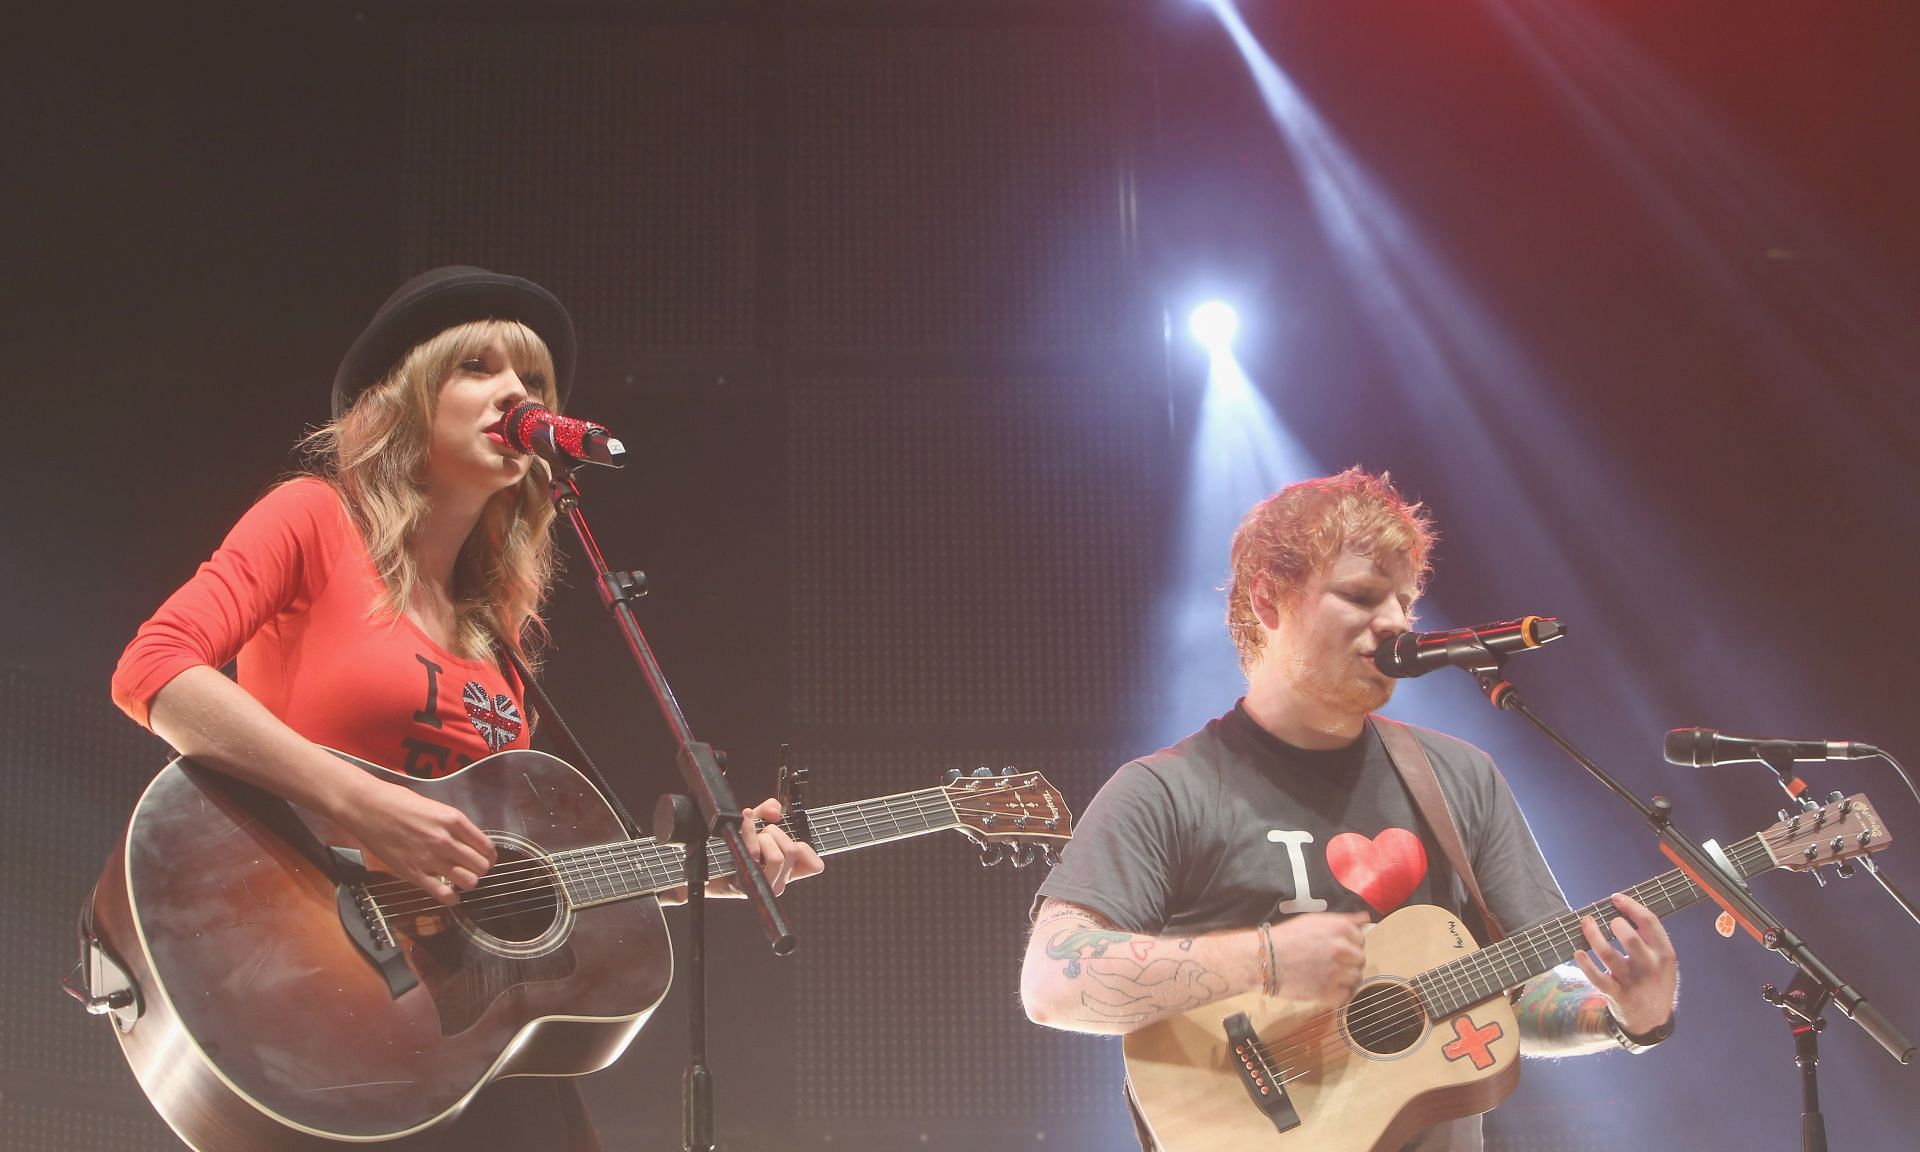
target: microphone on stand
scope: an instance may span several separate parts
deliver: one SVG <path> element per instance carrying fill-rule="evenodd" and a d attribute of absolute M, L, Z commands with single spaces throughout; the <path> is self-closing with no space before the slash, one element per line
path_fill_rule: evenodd
<path fill-rule="evenodd" d="M 1530 616 L 1478 627 L 1426 633 L 1400 633 L 1374 651 L 1374 664 L 1386 676 L 1397 678 L 1418 677 L 1441 667 L 1487 668 L 1511 653 L 1534 648 L 1566 635 L 1566 629 L 1554 617 Z"/>
<path fill-rule="evenodd" d="M 1751 762 L 1767 763 L 1767 756 L 1784 752 L 1793 761 L 1853 760 L 1879 757 L 1880 750 L 1870 745 L 1856 742 L 1770 739 L 1730 736 L 1709 728 L 1692 727 L 1671 730 L 1665 736 L 1664 757 L 1668 763 L 1680 766 L 1705 767 Z"/>
<path fill-rule="evenodd" d="M 521 453 L 538 454 L 552 463 L 583 462 L 618 468 L 624 465 L 625 447 L 604 426 L 588 421 L 556 414 L 543 405 L 529 401 L 514 406 L 502 419 L 499 431 L 510 446 Z"/>

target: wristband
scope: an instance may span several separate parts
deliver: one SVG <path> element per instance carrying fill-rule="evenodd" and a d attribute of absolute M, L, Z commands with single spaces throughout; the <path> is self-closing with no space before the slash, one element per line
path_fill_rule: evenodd
<path fill-rule="evenodd" d="M 1636 1035 L 1627 1032 L 1609 1008 L 1605 1016 L 1609 1034 L 1625 1051 L 1636 1054 L 1650 1049 L 1669 1038 L 1673 1033 L 1677 1019 L 1677 1008 L 1669 1017 L 1667 1021 L 1648 1033 Z"/>

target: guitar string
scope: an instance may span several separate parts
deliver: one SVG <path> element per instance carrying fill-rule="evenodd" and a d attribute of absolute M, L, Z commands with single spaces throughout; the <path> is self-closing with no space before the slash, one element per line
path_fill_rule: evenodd
<path fill-rule="evenodd" d="M 1558 945 L 1557 954 L 1586 941 L 1579 922 L 1589 915 L 1600 917 L 1613 910 L 1609 902 L 1596 902 L 1414 977 L 1400 988 L 1411 992 L 1415 1007 L 1408 1007 L 1403 996 L 1400 1003 L 1374 1009 L 1369 1016 L 1349 1016 L 1344 1030 L 1334 1026 L 1344 1007 L 1304 1020 L 1301 1026 L 1271 1042 L 1255 1037 L 1254 1046 L 1264 1060 L 1276 1065 L 1290 1063 L 1317 1048 L 1351 1050 L 1347 1037 L 1388 1026 L 1394 1030 L 1415 1026 L 1424 1029 L 1428 1021 L 1428 998 L 1418 986 L 1427 981 L 1436 993 L 1470 993 L 1481 989 L 1477 979 L 1493 972 L 1488 952 L 1517 953 L 1524 941 Z M 1682 873 L 1676 870 L 1635 887 L 1639 890 L 1658 890 L 1658 899 L 1669 901 L 1674 893 L 1692 891 L 1690 905 L 1702 897 L 1698 888 Z M 1287 1068 L 1279 1072 L 1283 1082 L 1315 1070 L 1311 1066 L 1303 1069 Z M 1756 836 L 1756 843 L 1739 852 L 1750 858 L 1739 861 L 1743 871 L 1756 850 L 1766 855 Z M 1506 990 L 1501 986 L 1460 1007 L 1469 1007 Z M 1513 964 L 1517 956 L 1499 961 L 1499 966 L 1523 972 L 1526 966 Z M 1528 943 L 1529 959 L 1537 964 L 1542 950 Z M 1452 987 L 1437 984 L 1435 978 L 1451 981 Z M 1610 938 L 1601 919 L 1603 938 Z M 1675 904 L 1666 911 L 1677 911 L 1682 905 Z"/>
<path fill-rule="evenodd" d="M 955 803 L 945 789 L 937 788 L 921 792 L 822 808 L 808 813 L 812 820 L 848 824 L 856 817 L 870 829 L 882 820 L 899 825 L 899 814 L 894 810 L 909 809 L 919 813 L 951 809 L 956 815 L 979 816 L 986 821 L 1009 814 L 995 808 L 977 808 Z M 509 875 L 516 871 L 548 871 L 547 861 L 603 850 L 631 850 L 663 844 L 657 838 L 647 837 L 548 853 L 526 861 L 492 869 L 486 875 Z M 1016 783 L 985 790 L 961 793 L 964 800 L 994 799 L 1003 793 L 1017 793 L 1026 789 Z M 368 891 L 382 893 L 416 888 L 406 881 L 392 880 L 368 884 Z M 783 816 L 777 823 L 784 830 L 792 833 L 792 816 Z M 726 857 L 724 846 L 716 850 L 710 847 L 709 857 Z M 674 857 L 684 857 L 684 850 L 677 844 L 672 846 Z M 877 807 L 883 809 L 878 818 L 869 818 L 868 813 Z M 766 822 L 756 820 L 756 829 L 767 827 Z M 1045 832 L 1031 832 L 1033 836 L 1044 836 Z"/>
<path fill-rule="evenodd" d="M 1386 997 L 1380 1005 L 1363 1014 L 1349 1015 L 1344 1029 L 1337 1028 L 1338 1011 L 1311 1019 L 1306 1026 L 1282 1036 L 1272 1045 L 1258 1041 L 1263 1056 L 1277 1064 L 1290 1064 L 1303 1058 L 1312 1059 L 1314 1049 L 1367 1047 L 1366 1041 L 1417 1028 L 1424 1030 L 1431 1014 L 1428 1005 L 1432 992 L 1451 991 L 1470 995 L 1474 1004 L 1497 995 L 1504 988 L 1468 982 L 1454 989 L 1435 987 L 1423 993 L 1421 977 L 1405 983 L 1392 985 L 1401 995 Z M 1559 944 L 1561 954 L 1584 940 L 1573 920 L 1562 932 L 1539 935 L 1538 944 Z M 1481 978 L 1492 974 L 1493 965 L 1478 963 Z M 1602 908 L 1598 905 L 1582 910 L 1582 914 L 1593 914 Z M 1536 963 L 1540 958 L 1538 947 L 1529 949 Z M 1284 1068 L 1281 1076 L 1294 1076 L 1296 1069 Z"/>
<path fill-rule="evenodd" d="M 618 890 L 620 895 L 630 894 L 626 881 L 643 869 L 658 891 L 679 881 L 685 853 L 682 847 L 647 839 L 587 847 L 541 856 L 491 870 L 482 876 L 482 888 L 475 891 L 479 899 L 522 890 L 550 891 L 557 871 L 561 883 L 584 890 L 602 884 L 610 891 L 589 896 L 590 901 Z M 992 816 L 996 811 L 942 802 L 936 806 L 923 803 L 886 814 L 880 819 L 823 809 L 813 814 L 815 847 L 831 853 L 884 837 L 900 838 L 938 830 L 951 825 L 950 816 Z M 442 906 L 405 880 L 367 884 L 367 891 L 377 899 L 398 894 L 418 894 L 426 905 Z M 718 842 L 709 844 L 709 862 L 718 876 L 733 873 L 731 857 Z M 1055 834 L 1017 831 L 1005 835 L 1042 839 Z M 793 830 L 789 818 L 778 822 L 790 835 Z"/>
<path fill-rule="evenodd" d="M 1612 938 L 1605 926 L 1605 916 L 1613 910 L 1608 902 L 1598 902 L 1579 911 L 1570 913 L 1413 978 L 1412 984 L 1426 983 L 1433 994 L 1452 995 L 1479 991 L 1495 963 L 1516 973 L 1529 971 L 1518 955 L 1519 941 L 1535 937 L 1543 943 L 1555 943 L 1549 932 L 1557 932 L 1562 950 L 1585 940 L 1579 928 L 1580 919 L 1591 914 L 1600 919 L 1603 938 Z M 1728 851 L 1739 857 L 1743 875 L 1753 875 L 1765 868 L 1746 869 L 1751 865 L 1781 859 L 1778 848 L 1816 831 L 1825 839 L 1826 827 L 1781 834 L 1769 841 L 1764 834 L 1757 834 Z M 1674 891 L 1690 892 L 1689 905 L 1705 895 L 1681 872 L 1676 870 L 1637 886 L 1651 893 L 1657 887 L 1659 900 L 1669 899 Z M 1374 1010 L 1374 1016 L 1349 1017 L 1349 1032 L 1376 1024 L 1402 1009 L 1391 1005 Z M 1344 1011 L 1346 1006 L 1305 1022 L 1310 1028 Z M 1490 993 L 1474 995 L 1462 1008 L 1489 998 Z M 1416 986 L 1414 991 L 1424 1005 L 1429 996 Z M 1537 962 L 1537 954 L 1525 958 Z M 1528 974 L 1516 984 L 1532 977 Z"/>
<path fill-rule="evenodd" d="M 457 905 L 446 906 L 421 893 L 411 902 L 379 904 L 382 914 L 391 917 L 410 915 L 462 915 L 475 924 L 493 923 L 521 913 L 554 906 L 563 887 L 550 881 L 523 884 L 503 891 L 490 889 L 467 893 Z M 664 890 L 682 879 L 678 872 L 651 873 L 644 883 L 632 884 L 620 874 L 600 873 L 592 884 L 605 886 L 597 890 L 575 878 L 564 885 L 566 903 L 572 908 L 579 909 Z M 729 860 L 726 867 L 715 866 L 714 879 L 735 874 Z M 896 838 L 938 830 L 938 826 L 927 826 Z M 677 868 L 682 858 L 674 852 L 666 862 Z M 859 846 L 859 842 L 850 842 L 842 848 Z"/>
<path fill-rule="evenodd" d="M 1402 989 L 1413 993 L 1411 1006 L 1404 997 L 1400 1003 L 1374 1012 L 1370 1018 L 1364 1018 L 1356 1025 L 1352 1019 L 1344 1030 L 1337 1026 L 1336 1013 L 1325 1014 L 1309 1021 L 1308 1026 L 1294 1030 L 1281 1039 L 1289 1043 L 1277 1050 L 1256 1038 L 1255 1051 L 1271 1066 L 1280 1066 L 1274 1077 L 1283 1084 L 1325 1067 L 1329 1053 L 1342 1059 L 1367 1055 L 1363 1041 L 1371 1030 L 1373 1038 L 1412 1028 L 1424 1033 L 1429 1024 L 1428 1013 L 1421 1006 L 1417 989 Z M 1563 935 L 1562 946 L 1570 946 L 1573 940 Z M 1497 989 L 1480 998 L 1485 1000 L 1498 993 Z"/>
<path fill-rule="evenodd" d="M 540 874 L 534 884 L 522 884 L 518 890 L 495 887 L 450 909 L 403 882 L 388 886 L 418 893 L 421 899 L 411 905 L 381 906 L 382 913 L 391 916 L 466 913 L 469 920 L 477 924 L 497 921 L 519 913 L 552 906 L 554 902 L 553 885 L 548 876 L 549 870 L 538 861 L 532 862 Z M 654 870 L 657 865 L 668 879 L 646 891 L 658 891 L 671 886 L 678 878 L 671 869 L 683 862 L 684 853 L 676 847 L 659 845 L 657 841 L 629 841 L 571 851 L 575 854 L 612 849 L 653 849 L 653 859 L 645 862 L 649 883 L 654 881 Z M 576 899 L 569 895 L 569 903 L 579 908 L 639 894 L 639 890 L 629 889 L 613 890 L 611 877 L 632 875 L 636 868 L 622 864 L 622 872 L 615 874 L 590 874 L 585 878 L 609 885 L 609 890 L 597 893 L 583 893 L 584 898 Z M 721 857 L 722 866 L 716 870 L 716 875 L 728 875 L 733 872 L 723 850 L 710 849 L 710 858 Z M 815 815 L 830 820 L 846 813 L 835 809 L 859 807 L 851 805 L 819 810 Z M 1601 905 L 1593 905 L 1586 914 L 1602 914 L 1606 908 Z M 825 829 L 819 839 L 828 839 L 831 832 L 838 831 L 845 835 L 845 829 Z M 502 893 L 517 895 L 517 899 L 503 900 Z M 1475 956 L 1483 958 L 1488 950 L 1483 950 Z M 589 886 L 583 882 L 576 885 L 583 889 Z M 942 790 L 930 790 L 927 796 Z M 827 845 L 828 852 L 834 850 L 832 845 Z M 1368 1023 L 1363 1017 L 1360 1024 Z"/>
<path fill-rule="evenodd" d="M 469 894 L 457 908 L 462 911 L 486 908 L 487 913 L 469 919 L 493 918 L 552 904 L 556 871 L 573 904 L 589 904 L 638 894 L 629 882 L 642 869 L 654 892 L 670 887 L 683 878 L 684 849 L 645 838 L 569 850 L 490 870 L 482 879 L 483 888 Z M 845 849 L 865 840 L 916 835 L 948 826 L 946 813 L 978 817 L 1006 815 L 999 809 L 978 807 L 973 802 L 1032 786 L 1010 783 L 964 793 L 962 803 L 953 803 L 943 788 L 889 798 L 880 804 L 870 801 L 819 809 L 810 814 L 816 846 L 830 852 Z M 393 881 L 366 886 L 376 902 L 397 893 L 418 895 L 415 902 L 379 906 L 384 915 L 402 915 L 451 910 L 406 881 Z M 709 845 L 709 860 L 716 876 L 733 874 L 731 859 L 722 844 Z M 1049 835 L 1043 832 L 1005 833 L 1039 839 Z M 791 818 L 783 818 L 778 825 L 792 834 Z M 513 876 L 513 882 L 497 882 L 503 876 Z M 527 897 L 508 904 L 503 898 Z"/>
<path fill-rule="evenodd" d="M 1469 1004 L 1479 1002 L 1505 989 L 1506 980 L 1500 980 L 1502 987 L 1488 991 L 1484 981 L 1498 966 L 1511 974 L 1526 973 L 1517 984 L 1531 978 L 1540 958 L 1540 948 L 1528 941 L 1558 946 L 1562 952 L 1586 940 L 1578 924 L 1586 915 L 1601 918 L 1603 938 L 1611 938 L 1605 927 L 1604 916 L 1613 910 L 1608 902 L 1598 902 L 1578 911 L 1572 911 L 1519 934 L 1412 978 L 1400 987 L 1409 988 L 1420 1008 L 1410 1013 L 1404 1003 L 1373 1009 L 1370 1015 L 1348 1016 L 1348 1035 L 1391 1022 L 1402 1027 L 1427 1017 L 1430 1000 L 1450 995 L 1473 994 Z M 1692 882 L 1676 871 L 1637 886 L 1655 900 L 1670 901 L 1673 894 L 1693 888 Z M 1324 1024 L 1345 1011 L 1345 1006 L 1305 1022 L 1310 1027 Z M 1275 1042 L 1287 1042 L 1295 1034 L 1287 1034 Z M 1524 959 L 1517 954 L 1524 945 L 1528 954 Z M 1700 899 L 1696 888 L 1689 904 Z M 1666 911 L 1677 910 L 1677 904 Z"/>
<path fill-rule="evenodd" d="M 664 843 L 652 836 L 539 854 L 526 860 L 488 870 L 486 877 L 510 876 L 519 873 L 547 873 L 557 864 L 564 867 L 599 852 L 641 853 L 652 850 L 684 860 L 684 845 Z M 880 818 L 898 825 L 901 810 L 909 809 L 922 814 L 952 807 L 940 789 L 848 805 L 836 805 L 809 813 L 812 820 L 828 823 L 852 823 L 846 818 L 853 814 L 870 826 L 878 822 L 866 817 L 861 809 L 876 806 L 885 808 Z M 404 880 L 389 880 L 367 884 L 369 892 L 376 894 L 419 889 Z M 724 846 L 715 841 L 709 841 L 709 860 L 730 858 Z M 793 817 L 785 815 L 776 823 L 791 835 L 793 831 Z M 756 831 L 767 827 L 767 821 L 756 819 Z"/>

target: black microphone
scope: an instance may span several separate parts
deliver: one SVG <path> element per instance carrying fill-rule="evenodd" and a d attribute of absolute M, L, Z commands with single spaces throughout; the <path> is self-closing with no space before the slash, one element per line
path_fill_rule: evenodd
<path fill-rule="evenodd" d="M 501 421 L 501 434 L 510 446 L 519 452 L 537 454 L 554 463 L 573 461 L 593 463 L 616 468 L 624 465 L 624 445 L 603 426 L 589 421 L 558 415 L 539 403 L 527 401 L 513 407 Z"/>
<path fill-rule="evenodd" d="M 1386 676 L 1397 678 L 1417 677 L 1441 667 L 1454 666 L 1473 668 L 1489 667 L 1511 653 L 1534 648 L 1565 635 L 1566 630 L 1554 617 L 1528 616 L 1520 619 L 1477 627 L 1430 633 L 1401 633 L 1375 650 L 1374 664 Z"/>
<path fill-rule="evenodd" d="M 1668 763 L 1681 766 L 1705 767 L 1748 762 L 1766 763 L 1765 753 L 1785 752 L 1795 761 L 1851 760 L 1872 758 L 1881 755 L 1880 750 L 1870 745 L 1855 742 L 1760 739 L 1725 735 L 1713 729 L 1694 727 L 1670 730 L 1665 736 L 1664 757 Z"/>

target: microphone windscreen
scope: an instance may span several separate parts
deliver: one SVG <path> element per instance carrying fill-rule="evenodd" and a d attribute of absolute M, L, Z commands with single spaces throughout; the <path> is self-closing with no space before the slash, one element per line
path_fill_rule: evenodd
<path fill-rule="evenodd" d="M 1697 767 L 1702 766 L 1701 755 L 1711 751 L 1712 734 L 1710 730 L 1694 727 L 1669 730 L 1664 739 L 1664 758 L 1668 763 L 1680 766 Z"/>

